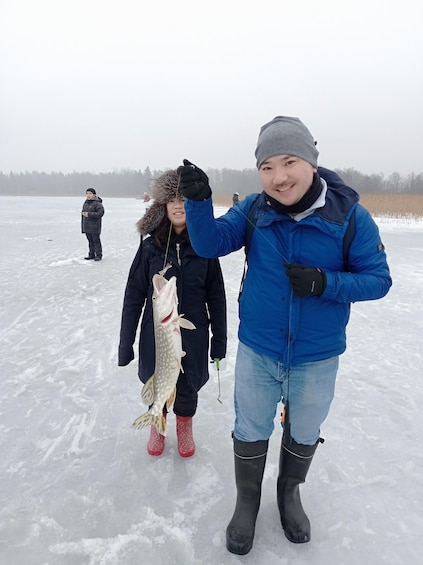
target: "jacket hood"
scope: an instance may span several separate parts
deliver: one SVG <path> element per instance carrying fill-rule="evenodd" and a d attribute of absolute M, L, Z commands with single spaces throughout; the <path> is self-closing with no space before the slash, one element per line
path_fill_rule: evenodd
<path fill-rule="evenodd" d="M 96 195 L 94 199 L 86 199 L 87 202 L 96 201 L 96 200 L 101 203 L 103 202 L 102 198 L 97 195 Z"/>

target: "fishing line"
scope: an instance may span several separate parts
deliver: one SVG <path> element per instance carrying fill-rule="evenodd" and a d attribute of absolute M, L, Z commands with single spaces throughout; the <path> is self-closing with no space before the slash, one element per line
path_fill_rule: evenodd
<path fill-rule="evenodd" d="M 213 364 L 214 362 L 217 370 L 218 382 L 218 396 L 217 398 L 218 402 L 222 404 L 223 403 L 221 399 L 221 393 L 220 374 L 220 359 L 217 358 L 213 360 L 212 361 Z"/>
<path fill-rule="evenodd" d="M 285 404 L 286 409 L 285 416 L 284 428 L 290 430 L 289 413 L 289 399 L 290 371 L 292 355 L 291 323 L 292 317 L 292 312 L 293 292 L 291 288 L 290 290 L 288 322 L 287 335 L 288 340 L 287 349 L 287 361 L 286 374 L 287 384 Z M 257 231 L 264 240 L 282 259 L 283 263 L 287 263 L 288 261 L 280 251 L 267 237 L 262 230 L 258 229 L 256 223 L 251 220 L 244 212 L 237 207 L 237 212 L 244 216 L 244 217 L 253 227 L 253 232 Z M 248 266 L 247 254 L 245 260 Z M 245 274 L 245 268 L 244 266 L 244 280 Z M 242 287 L 244 281 L 242 281 Z M 251 242 L 252 233 L 250 240 Z"/>
<path fill-rule="evenodd" d="M 172 223 L 170 222 L 168 237 L 166 246 L 164 259 L 163 266 L 163 271 L 164 271 L 167 264 L 167 258 L 169 250 L 170 245 L 170 241 L 172 229 Z"/>
<path fill-rule="evenodd" d="M 284 262 L 288 262 L 287 260 L 281 252 L 267 237 L 263 232 L 262 230 L 258 229 L 256 223 L 252 221 L 245 212 L 238 207 L 236 209 L 238 213 L 240 213 L 247 221 L 253 227 L 253 231 L 257 231 L 267 244 L 280 256 L 283 261 Z"/>
<path fill-rule="evenodd" d="M 165 269 L 167 262 L 167 258 L 169 250 L 170 244 L 171 235 L 172 231 L 172 226 L 173 228 L 171 221 L 169 220 L 170 225 L 169 226 L 169 230 L 165 252 L 163 267 L 163 271 Z M 178 180 L 176 190 L 176 199 L 178 199 L 178 194 L 180 194 L 180 189 L 179 191 L 181 175 L 179 173 L 178 178 Z"/>
<path fill-rule="evenodd" d="M 288 320 L 288 337 L 287 360 L 287 370 L 286 374 L 287 384 L 285 404 L 287 408 L 286 416 L 287 422 L 284 423 L 284 431 L 286 426 L 289 432 L 289 439 L 291 438 L 290 431 L 290 415 L 289 411 L 290 381 L 291 355 L 292 357 L 291 338 L 291 326 L 292 304 L 293 292 L 291 288 L 290 295 L 289 311 Z"/>

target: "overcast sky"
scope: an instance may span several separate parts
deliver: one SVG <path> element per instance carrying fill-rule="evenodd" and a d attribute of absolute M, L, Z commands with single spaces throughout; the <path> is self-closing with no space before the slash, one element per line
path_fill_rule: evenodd
<path fill-rule="evenodd" d="M 277 115 L 299 116 L 310 129 L 318 143 L 321 165 L 336 168 L 353 167 L 365 173 L 423 172 L 422 142 L 423 126 L 423 41 L 421 7 L 415 0 L 308 0 L 286 3 L 279 0 L 216 0 L 207 3 L 196 0 L 62 0 L 0 0 L 0 171 L 79 171 L 104 172 L 126 168 L 135 169 L 176 167 L 185 156 L 203 168 L 254 168 L 254 151 L 260 126 Z"/>

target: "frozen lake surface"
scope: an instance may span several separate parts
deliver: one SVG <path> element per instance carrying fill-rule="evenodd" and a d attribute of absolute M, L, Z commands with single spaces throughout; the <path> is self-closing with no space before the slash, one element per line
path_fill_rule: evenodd
<path fill-rule="evenodd" d="M 253 550 L 245 557 L 232 555 L 225 549 L 225 529 L 234 509 L 235 492 L 231 433 L 233 421 L 233 373 L 237 341 L 237 297 L 243 262 L 243 251 L 221 259 L 228 299 L 229 336 L 228 355 L 221 368 L 222 405 L 218 401 L 218 380 L 213 366 L 209 383 L 202 389 L 194 425 L 197 452 L 191 460 L 178 457 L 174 415 L 169 415 L 169 431 L 163 456 L 152 459 L 145 450 L 149 431 L 131 429 L 132 420 L 144 412 L 135 362 L 121 369 L 116 366 L 121 308 L 128 271 L 139 241 L 134 224 L 144 213 L 142 200 L 106 198 L 102 240 L 105 254 L 102 262 L 84 261 L 88 243 L 80 231 L 80 212 L 84 198 L 0 197 L 0 302 L 1 448 L 0 563 L 6 565 L 203 565 L 246 564 L 281 565 L 423 565 L 423 430 L 422 421 L 423 387 L 422 337 L 423 327 L 423 222 L 378 219 L 393 277 L 393 288 L 384 300 L 354 304 L 348 331 L 348 350 L 341 358 L 335 401 L 321 434 L 327 441 L 318 448 L 301 496 L 312 523 L 312 541 L 304 546 L 288 543 L 281 529 L 275 495 L 281 428 L 277 425 L 271 439 Z"/>

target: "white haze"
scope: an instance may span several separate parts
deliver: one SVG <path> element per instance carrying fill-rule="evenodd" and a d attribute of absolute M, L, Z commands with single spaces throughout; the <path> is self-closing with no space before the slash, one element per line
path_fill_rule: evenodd
<path fill-rule="evenodd" d="M 416 0 L 367 0 L 282 2 L 275 0 L 256 2 L 217 0 L 211 3 L 200 3 L 196 0 L 164 0 L 160 2 L 132 0 L 75 0 L 66 3 L 55 0 L 16 0 L 0 3 L 0 169 L 3 173 L 27 171 L 102 172 L 123 169 L 163 169 L 177 166 L 185 156 L 203 168 L 255 168 L 254 153 L 259 127 L 277 115 L 297 115 L 307 124 L 317 141 L 321 164 L 330 168 L 352 167 L 364 173 L 422 173 L 421 134 L 423 127 L 423 94 L 421 8 Z"/>
<path fill-rule="evenodd" d="M 378 219 L 393 275 L 393 288 L 384 300 L 354 304 L 348 331 L 348 352 L 342 356 L 334 405 L 321 431 L 326 442 L 318 448 L 306 483 L 302 488 L 302 500 L 312 522 L 312 541 L 300 546 L 287 541 L 280 526 L 275 493 L 281 430 L 277 421 L 271 441 L 253 550 L 245 557 L 232 555 L 225 549 L 225 529 L 234 509 L 235 495 L 231 433 L 233 422 L 232 392 L 237 336 L 237 295 L 243 261 L 243 251 L 222 258 L 228 301 L 229 329 L 228 355 L 221 368 L 221 405 L 218 401 L 218 378 L 213 366 L 209 383 L 202 389 L 194 427 L 197 449 L 193 459 L 181 459 L 177 453 L 174 415 L 170 417 L 164 455 L 154 459 L 146 453 L 147 430 L 133 430 L 130 423 L 144 411 L 135 362 L 123 369 L 116 366 L 121 307 L 129 267 L 139 242 L 134 224 L 144 211 L 144 203 L 134 199 L 106 199 L 103 236 L 104 258 L 101 263 L 83 261 L 88 247 L 79 225 L 83 198 L 1 197 L 0 235 L 1 345 L 0 368 L 1 379 L 0 412 L 1 444 L 0 563 L 31 565 L 228 565 L 236 564 L 265 565 L 421 565 L 423 561 L 423 472 L 421 408 L 423 401 L 421 334 L 423 330 L 423 222 Z"/>

